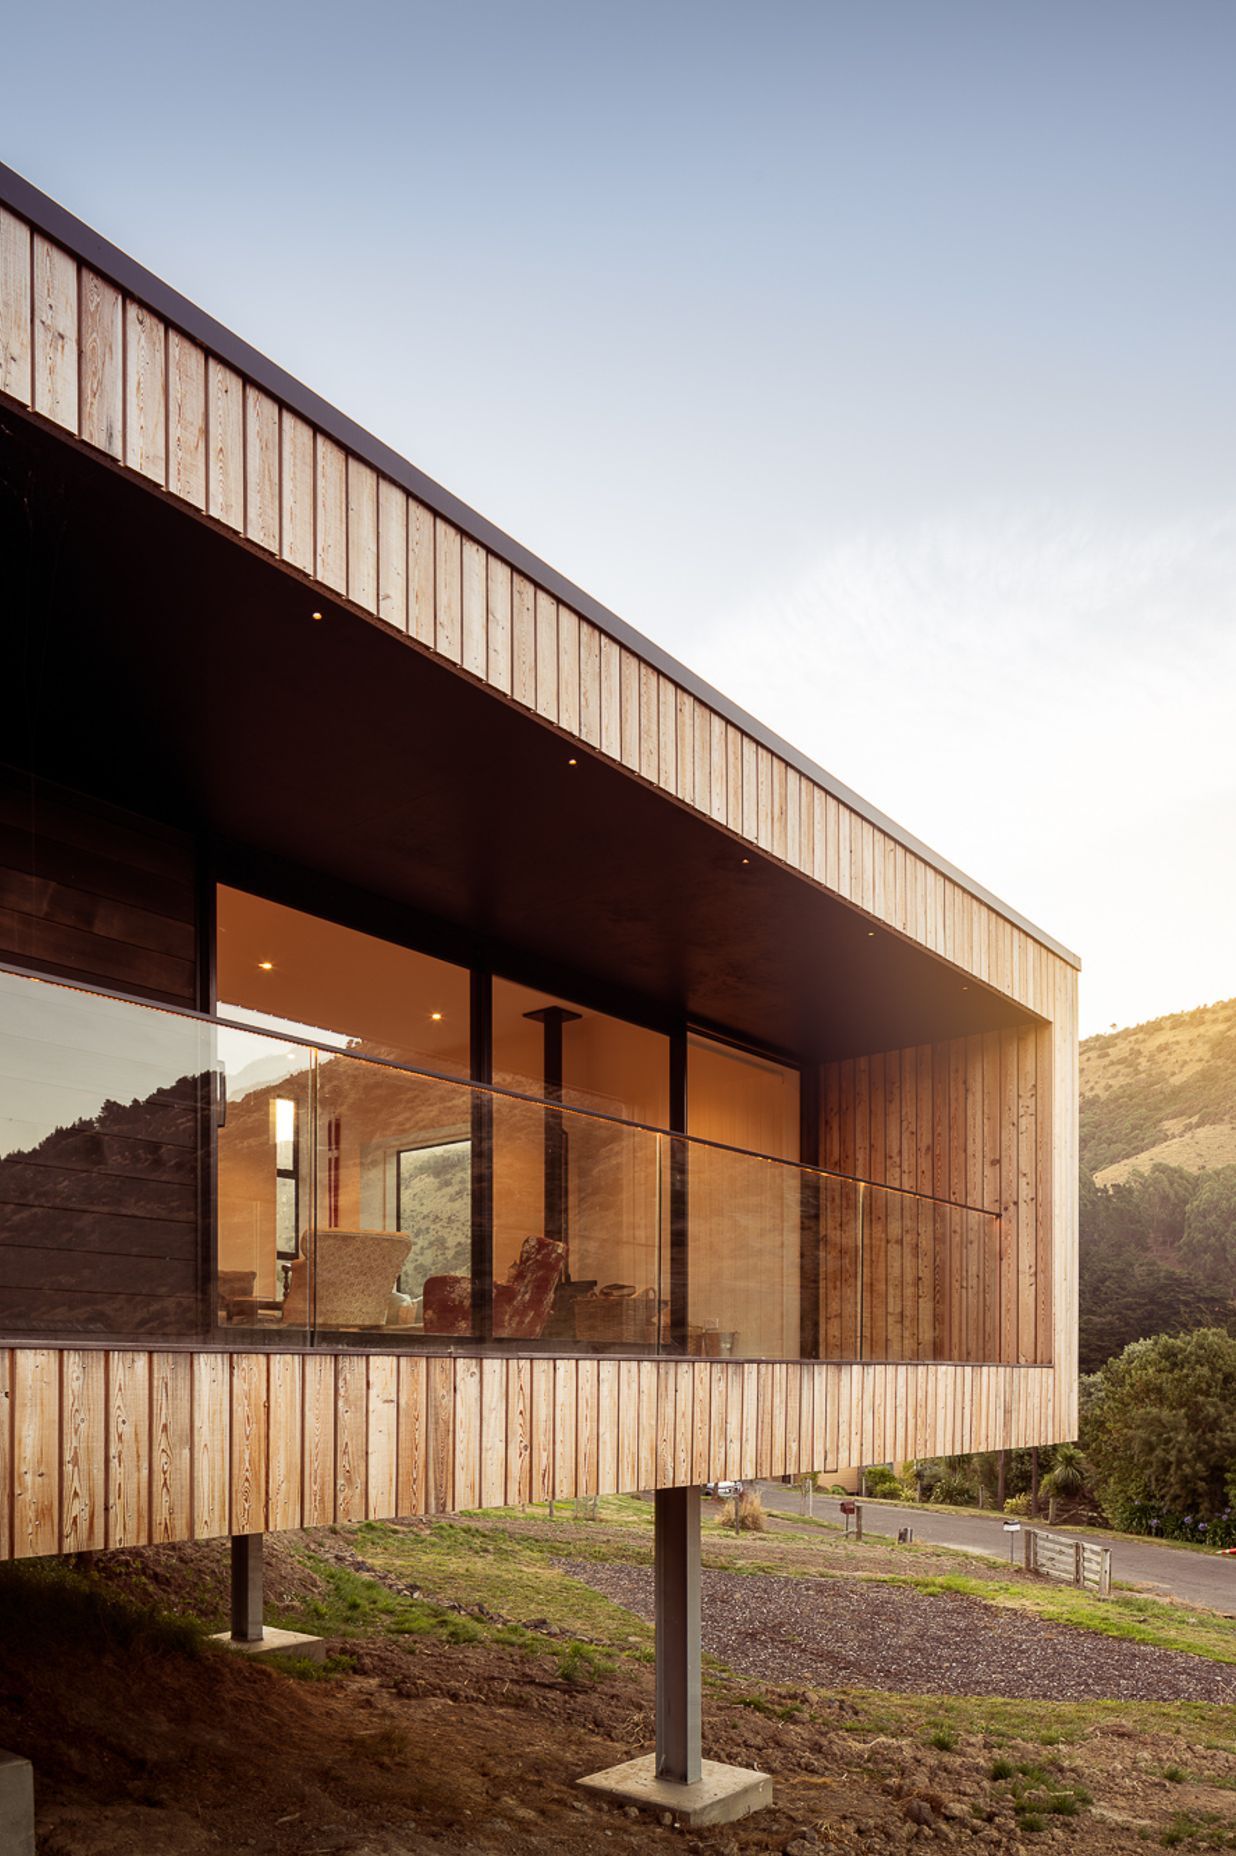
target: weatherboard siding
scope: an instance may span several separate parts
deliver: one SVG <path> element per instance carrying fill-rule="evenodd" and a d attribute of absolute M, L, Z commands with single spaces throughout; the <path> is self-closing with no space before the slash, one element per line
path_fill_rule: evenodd
<path fill-rule="evenodd" d="M 14 214 L 0 206 L 0 394 L 78 440 L 108 462 L 303 576 L 317 593 L 383 624 L 603 756 L 887 927 L 1045 1019 L 1051 1017 L 1065 961 L 1030 933 L 652 666 L 417 499 Z"/>
<path fill-rule="evenodd" d="M 760 1363 L 363 1354 L 310 1355 L 16 1348 L 0 1350 L 0 1559 L 427 1514 L 540 1499 L 628 1492 L 640 1487 L 835 1470 L 850 1463 L 1045 1443 L 1072 1435 L 1051 1369 L 961 1365 Z"/>

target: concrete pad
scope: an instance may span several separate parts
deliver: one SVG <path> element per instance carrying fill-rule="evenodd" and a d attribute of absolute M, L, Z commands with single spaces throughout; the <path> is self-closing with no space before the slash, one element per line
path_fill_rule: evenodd
<path fill-rule="evenodd" d="M 654 1755 L 649 1754 L 581 1779 L 576 1783 L 593 1794 L 616 1803 L 632 1804 L 651 1811 L 671 1811 L 684 1826 L 694 1828 L 731 1822 L 773 1803 L 773 1785 L 771 1777 L 756 1770 L 731 1766 L 704 1759 L 701 1763 L 701 1779 L 695 1784 L 683 1784 L 657 1777 Z"/>
<path fill-rule="evenodd" d="M 266 1626 L 261 1639 L 251 1640 L 234 1639 L 228 1631 L 212 1634 L 210 1640 L 234 1651 L 256 1658 L 272 1655 L 289 1655 L 320 1663 L 325 1661 L 326 1651 L 325 1641 L 318 1636 Z M 0 1856 L 7 1855 L 0 1847 Z"/>
<path fill-rule="evenodd" d="M 34 1812 L 32 1767 L 28 1759 L 0 1750 L 0 1856 L 35 1856 Z"/>

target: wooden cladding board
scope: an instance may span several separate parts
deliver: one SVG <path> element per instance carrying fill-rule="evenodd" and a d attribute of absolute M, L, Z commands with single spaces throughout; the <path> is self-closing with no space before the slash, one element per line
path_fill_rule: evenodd
<path fill-rule="evenodd" d="M 0 958 L 19 965 L 38 966 L 69 978 L 192 1008 L 196 1003 L 196 878 L 194 842 L 186 835 L 0 763 Z"/>
<path fill-rule="evenodd" d="M 820 1161 L 826 1169 L 933 1199 L 936 1204 L 873 1190 L 865 1195 L 862 1219 L 867 1287 L 861 1352 L 866 1358 L 912 1359 L 933 1353 L 953 1359 L 1046 1365 L 1055 1356 L 1052 1172 L 1053 1027 L 986 1034 L 831 1063 L 822 1067 Z M 824 1351 L 845 1353 L 850 1331 L 828 1332 L 829 1317 L 845 1320 L 850 1286 L 823 1282 Z M 1067 1126 L 1062 1128 L 1057 1164 L 1072 1166 Z"/>
<path fill-rule="evenodd" d="M 298 415 L 0 206 L 0 392 L 154 487 L 459 668 L 745 841 L 1033 1012 L 1049 1018 L 1057 968 L 1067 964 L 1032 935 L 545 590 Z"/>
<path fill-rule="evenodd" d="M 838 1468 L 847 1464 L 1050 1442 L 1067 1435 L 1055 1408 L 1053 1374 L 1040 1368 L 519 1358 L 92 1350 L 19 1348 L 0 1350 L 0 1559 L 497 1506 L 561 1497 Z"/>

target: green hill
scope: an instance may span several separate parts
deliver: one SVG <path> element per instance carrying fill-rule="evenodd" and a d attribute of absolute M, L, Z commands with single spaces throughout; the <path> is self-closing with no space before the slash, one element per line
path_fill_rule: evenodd
<path fill-rule="evenodd" d="M 1080 1142 L 1082 1166 L 1102 1185 L 1116 1184 L 1161 1162 L 1196 1174 L 1236 1162 L 1236 998 L 1085 1040 L 1081 1046 Z"/>
<path fill-rule="evenodd" d="M 1205 1326 L 1236 1327 L 1236 999 L 1085 1040 L 1081 1047 L 1080 1356 L 1083 1371 L 1093 1371 L 1131 1340 Z"/>

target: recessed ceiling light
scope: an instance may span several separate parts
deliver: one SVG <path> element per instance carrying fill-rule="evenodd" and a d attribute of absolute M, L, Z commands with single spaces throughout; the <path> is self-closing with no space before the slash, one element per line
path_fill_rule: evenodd
<path fill-rule="evenodd" d="M 742 865 L 749 865 L 750 859 L 744 856 L 741 860 Z"/>
<path fill-rule="evenodd" d="M 263 960 L 258 963 L 259 968 L 264 971 L 268 971 L 273 970 L 274 963 L 269 960 Z"/>
<path fill-rule="evenodd" d="M 314 611 L 311 616 L 314 621 L 322 621 L 325 615 L 320 611 Z"/>
<path fill-rule="evenodd" d="M 867 938 L 875 938 L 876 931 L 870 929 L 867 933 Z"/>
<path fill-rule="evenodd" d="M 577 759 L 574 757 L 570 757 L 568 760 L 568 765 L 573 767 L 577 765 Z"/>
<path fill-rule="evenodd" d="M 430 1015 L 431 1020 L 435 1022 L 441 1021 L 443 1017 L 443 1013 L 439 1011 L 433 1011 Z"/>

